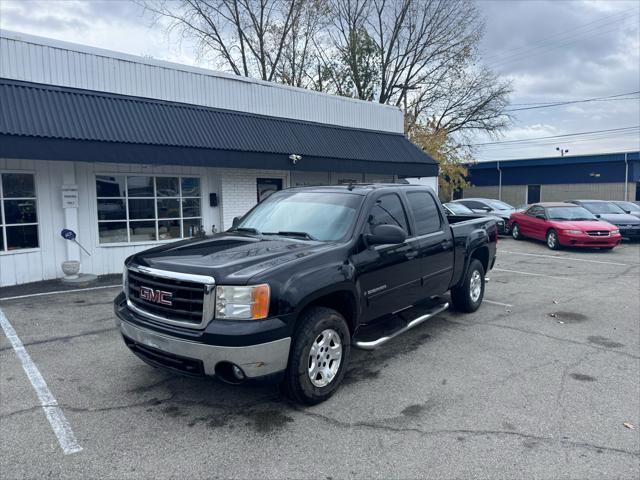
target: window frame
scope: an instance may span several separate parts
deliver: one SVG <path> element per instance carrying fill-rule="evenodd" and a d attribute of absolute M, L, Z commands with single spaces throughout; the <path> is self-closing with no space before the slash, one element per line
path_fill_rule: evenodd
<path fill-rule="evenodd" d="M 104 248 L 143 245 L 153 245 L 166 243 L 193 238 L 185 235 L 183 225 L 185 220 L 200 219 L 200 225 L 203 225 L 204 211 L 204 199 L 202 175 L 196 174 L 161 174 L 137 172 L 95 172 L 93 176 L 95 224 L 96 244 L 97 248 Z M 98 178 L 103 176 L 124 177 L 123 196 L 112 197 L 98 196 L 97 185 Z M 98 209 L 99 200 L 123 200 L 125 211 L 125 218 L 113 220 L 100 220 Z M 100 223 L 126 223 L 127 241 L 100 242 Z M 138 196 L 130 197 L 128 191 L 129 177 L 148 177 L 152 178 L 153 196 Z M 153 200 L 154 218 L 130 218 L 129 205 L 129 200 Z M 153 222 L 155 229 L 155 239 L 137 240 L 131 240 L 130 226 L 132 222 Z M 156 178 L 178 178 L 179 196 L 158 196 Z M 159 218 L 158 213 L 158 200 L 175 200 L 178 199 L 179 217 Z M 179 221 L 180 237 L 159 239 L 159 223 L 165 221 Z M 184 196 L 182 190 L 182 178 L 197 178 L 199 183 L 199 196 Z M 200 216 L 183 216 L 183 200 L 193 200 L 198 199 L 200 203 Z"/>
<path fill-rule="evenodd" d="M 393 191 L 389 191 L 385 192 L 383 191 L 373 199 L 373 203 L 368 207 L 367 213 L 365 217 L 364 232 L 367 233 L 372 233 L 370 228 L 370 224 L 368 220 L 370 215 L 373 210 L 377 205 L 378 201 L 382 198 L 386 196 L 396 196 L 399 202 L 403 212 L 406 226 L 407 239 L 413 235 L 413 226 L 411 220 L 407 211 L 407 206 L 404 197 L 397 192 Z"/>
<path fill-rule="evenodd" d="M 41 207 L 40 209 L 38 190 L 38 176 L 36 171 L 32 170 L 8 169 L 0 169 L 0 233 L 4 243 L 0 251 L 0 256 L 31 253 L 41 251 L 42 247 L 41 242 L 42 237 L 41 232 L 40 215 Z M 34 197 L 24 197 L 8 198 L 5 200 L 34 200 L 36 207 L 36 222 L 13 224 L 9 224 L 5 223 L 4 192 L 4 188 L 2 184 L 2 174 L 24 174 L 33 176 L 34 186 Z M 8 250 L 6 230 L 7 226 L 32 226 L 36 226 L 38 246 L 34 247 L 20 249 Z"/>
<path fill-rule="evenodd" d="M 434 197 L 428 190 L 410 190 L 404 192 L 405 200 L 407 206 L 407 210 L 411 213 L 412 233 L 409 238 L 419 238 L 443 233 L 444 229 L 443 227 L 444 223 L 441 210 L 438 207 L 439 202 Z M 419 233 L 415 214 L 410 201 L 410 195 L 417 195 L 422 194 L 429 196 L 428 197 L 433 203 L 438 220 L 439 220 L 438 229 L 431 232 L 423 233 Z M 441 208 L 445 209 L 446 208 L 443 204 Z M 453 211 L 452 215 L 456 215 Z"/>

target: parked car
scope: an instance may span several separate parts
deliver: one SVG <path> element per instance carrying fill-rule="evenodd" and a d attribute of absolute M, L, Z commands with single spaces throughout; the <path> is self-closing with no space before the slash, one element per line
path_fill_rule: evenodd
<path fill-rule="evenodd" d="M 125 261 L 123 290 L 114 301 L 114 309 L 124 341 L 134 354 L 152 365 L 191 375 L 215 375 L 232 384 L 267 376 L 281 380 L 291 398 L 311 405 L 327 399 L 338 388 L 348 367 L 350 347 L 372 350 L 448 308 L 448 303 L 437 297 L 450 290 L 452 306 L 467 313 L 479 309 L 484 295 L 485 273 L 494 266 L 497 238 L 496 222 L 491 218 L 452 219 L 450 224 L 436 195 L 430 188 L 418 185 L 351 185 L 343 186 L 294 188 L 274 193 L 233 224 L 230 230 L 202 239 L 172 243 L 134 254 Z"/>
<path fill-rule="evenodd" d="M 476 213 L 490 213 L 501 218 L 505 221 L 505 234 L 509 234 L 509 219 L 511 214 L 517 210 L 513 206 L 499 200 L 482 198 L 466 198 L 455 200 L 450 203 L 459 203 L 467 207 Z"/>
<path fill-rule="evenodd" d="M 640 205 L 633 202 L 627 201 L 613 201 L 614 204 L 621 208 L 627 213 L 635 216 L 640 218 Z"/>
<path fill-rule="evenodd" d="M 612 202 L 600 200 L 570 200 L 569 202 L 579 205 L 587 209 L 598 218 L 606 221 L 618 227 L 622 236 L 631 239 L 640 239 L 640 219 L 627 213 L 621 208 Z"/>
<path fill-rule="evenodd" d="M 546 202 L 531 205 L 526 211 L 513 213 L 510 220 L 512 237 L 517 240 L 526 237 L 545 241 L 549 249 L 558 250 L 561 246 L 580 247 L 598 247 L 605 250 L 611 250 L 620 243 L 621 237 L 618 228 L 611 224 L 597 219 L 594 215 L 584 208 L 571 203 L 554 203 Z"/>
<path fill-rule="evenodd" d="M 461 203 L 453 202 L 443 203 L 443 205 L 446 214 L 450 217 L 454 216 L 464 218 L 476 218 L 479 216 L 492 218 L 496 220 L 499 235 L 504 235 L 508 234 L 505 228 L 507 223 L 504 219 L 491 213 L 481 212 L 475 212 L 470 209 Z"/>

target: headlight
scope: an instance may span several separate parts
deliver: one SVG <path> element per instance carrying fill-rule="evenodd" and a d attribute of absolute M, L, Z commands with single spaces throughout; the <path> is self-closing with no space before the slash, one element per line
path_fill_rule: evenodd
<path fill-rule="evenodd" d="M 579 235 L 583 233 L 582 231 L 578 230 L 563 230 L 563 233 L 568 234 Z"/>
<path fill-rule="evenodd" d="M 215 316 L 217 319 L 238 320 L 256 320 L 265 318 L 268 314 L 270 291 L 268 283 L 252 286 L 216 286 L 216 301 Z"/>
<path fill-rule="evenodd" d="M 610 231 L 610 235 L 616 235 L 620 234 L 620 233 L 619 229 L 615 229 L 615 230 Z"/>

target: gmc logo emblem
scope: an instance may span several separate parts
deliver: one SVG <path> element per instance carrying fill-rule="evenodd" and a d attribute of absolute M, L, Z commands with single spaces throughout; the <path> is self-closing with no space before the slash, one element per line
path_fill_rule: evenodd
<path fill-rule="evenodd" d="M 148 301 L 160 304 L 170 306 L 172 305 L 172 292 L 157 290 L 144 286 L 140 286 L 140 290 L 139 295 L 140 298 Z"/>

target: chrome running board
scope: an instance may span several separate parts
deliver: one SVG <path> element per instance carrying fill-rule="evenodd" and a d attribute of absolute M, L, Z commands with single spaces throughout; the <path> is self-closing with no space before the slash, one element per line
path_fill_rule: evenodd
<path fill-rule="evenodd" d="M 396 337 L 421 324 L 441 312 L 448 309 L 450 303 L 446 302 L 445 303 L 433 306 L 421 315 L 409 321 L 403 326 L 374 340 L 359 340 L 356 338 L 353 339 L 352 346 L 359 349 L 368 350 L 374 350 L 378 348 Z"/>

